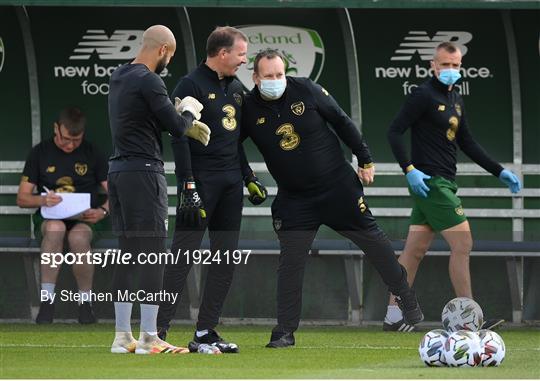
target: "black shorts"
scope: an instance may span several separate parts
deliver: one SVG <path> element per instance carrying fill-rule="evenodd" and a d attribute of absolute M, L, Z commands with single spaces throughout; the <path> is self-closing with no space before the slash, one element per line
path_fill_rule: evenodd
<path fill-rule="evenodd" d="M 108 186 L 110 213 L 113 231 L 117 236 L 134 237 L 167 237 L 168 221 L 168 208 L 167 185 L 164 173 L 149 171 L 128 171 L 108 173 Z"/>
<path fill-rule="evenodd" d="M 369 209 L 363 190 L 363 186 L 351 166 L 342 176 L 333 180 L 329 179 L 328 183 L 335 185 L 326 189 L 321 189 L 317 192 L 288 192 L 279 190 L 277 195 L 272 204 L 272 215 L 275 232 L 286 231 L 317 231 L 323 224 L 338 232 L 370 231 L 379 229 L 375 219 Z"/>

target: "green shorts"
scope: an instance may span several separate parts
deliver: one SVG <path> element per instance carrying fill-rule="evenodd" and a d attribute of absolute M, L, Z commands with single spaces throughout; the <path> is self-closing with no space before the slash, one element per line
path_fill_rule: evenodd
<path fill-rule="evenodd" d="M 435 176 L 425 182 L 430 189 L 427 198 L 423 198 L 414 194 L 409 187 L 409 192 L 411 195 L 414 203 L 411 215 L 410 223 L 413 225 L 428 225 L 435 231 L 439 232 L 457 225 L 467 220 L 462 207 L 461 201 L 456 194 L 458 188 L 456 183 L 439 176 Z"/>
<path fill-rule="evenodd" d="M 103 222 L 106 220 L 101 220 L 94 224 L 87 223 L 82 221 L 74 220 L 61 220 L 65 223 L 67 231 L 71 230 L 77 223 L 87 224 L 91 228 L 92 232 L 92 243 L 99 238 L 100 232 L 104 231 L 104 226 Z M 33 214 L 32 218 L 34 225 L 34 233 L 36 238 L 41 242 L 42 236 L 41 226 L 44 220 L 39 210 Z"/>

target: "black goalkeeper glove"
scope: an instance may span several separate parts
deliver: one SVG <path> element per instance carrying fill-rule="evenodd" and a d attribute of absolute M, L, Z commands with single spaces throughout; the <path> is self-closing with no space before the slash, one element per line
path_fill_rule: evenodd
<path fill-rule="evenodd" d="M 262 203 L 266 200 L 267 196 L 267 191 L 266 189 L 255 175 L 253 173 L 244 178 L 245 185 L 248 189 L 249 195 L 248 200 L 254 205 L 258 205 Z"/>
<path fill-rule="evenodd" d="M 180 195 L 180 200 L 178 209 L 179 221 L 183 226 L 194 227 L 199 227 L 202 223 L 202 219 L 206 218 L 206 214 L 203 202 L 198 193 L 196 187 L 193 177 L 189 177 L 184 182 Z"/>

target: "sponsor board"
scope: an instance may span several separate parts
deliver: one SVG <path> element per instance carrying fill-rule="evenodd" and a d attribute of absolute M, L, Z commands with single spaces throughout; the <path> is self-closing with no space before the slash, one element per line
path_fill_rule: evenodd
<path fill-rule="evenodd" d="M 456 44 L 460 49 L 464 57 L 469 51 L 467 45 L 473 38 L 473 34 L 467 31 L 438 31 L 431 36 L 425 31 L 409 31 L 397 48 L 389 55 L 389 60 L 394 65 L 388 66 L 379 66 L 374 68 L 374 72 L 375 78 L 380 80 L 401 78 L 406 79 L 401 85 L 403 95 L 410 94 L 413 89 L 426 79 L 433 76 L 433 71 L 428 64 L 432 59 L 436 48 L 441 42 L 450 41 Z M 493 77 L 492 70 L 486 66 L 479 67 L 467 66 L 465 61 L 465 64 L 460 70 L 462 78 L 456 87 L 462 95 L 471 95 L 471 86 L 470 79 L 477 79 L 481 80 Z"/>
<path fill-rule="evenodd" d="M 93 96 L 98 95 L 109 95 L 109 79 L 113 71 L 120 66 L 135 58 L 142 43 L 142 37 L 144 30 L 124 29 L 114 30 L 111 34 L 103 29 L 87 29 L 71 52 L 64 65 L 54 65 L 53 70 L 53 78 L 71 78 L 80 80 L 80 90 L 83 95 Z M 160 75 L 163 77 L 172 75 L 166 68 Z"/>

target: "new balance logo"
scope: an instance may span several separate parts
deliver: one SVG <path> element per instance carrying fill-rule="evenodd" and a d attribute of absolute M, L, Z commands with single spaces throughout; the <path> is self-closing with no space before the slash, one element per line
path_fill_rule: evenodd
<path fill-rule="evenodd" d="M 471 41 L 473 37 L 471 33 L 463 31 L 438 31 L 431 39 L 426 31 L 409 31 L 408 35 L 395 51 L 393 56 L 391 57 L 391 61 L 409 61 L 417 52 L 420 56 L 421 60 L 427 61 L 432 59 L 436 47 L 442 42 L 454 42 L 460 49 L 464 57 L 467 52 L 468 48 L 464 45 Z"/>
<path fill-rule="evenodd" d="M 109 38 L 104 30 L 99 30 L 89 29 L 83 37 L 69 58 L 72 60 L 88 60 L 95 51 L 101 60 L 129 60 L 135 57 L 142 42 L 143 30 L 116 30 Z"/>

